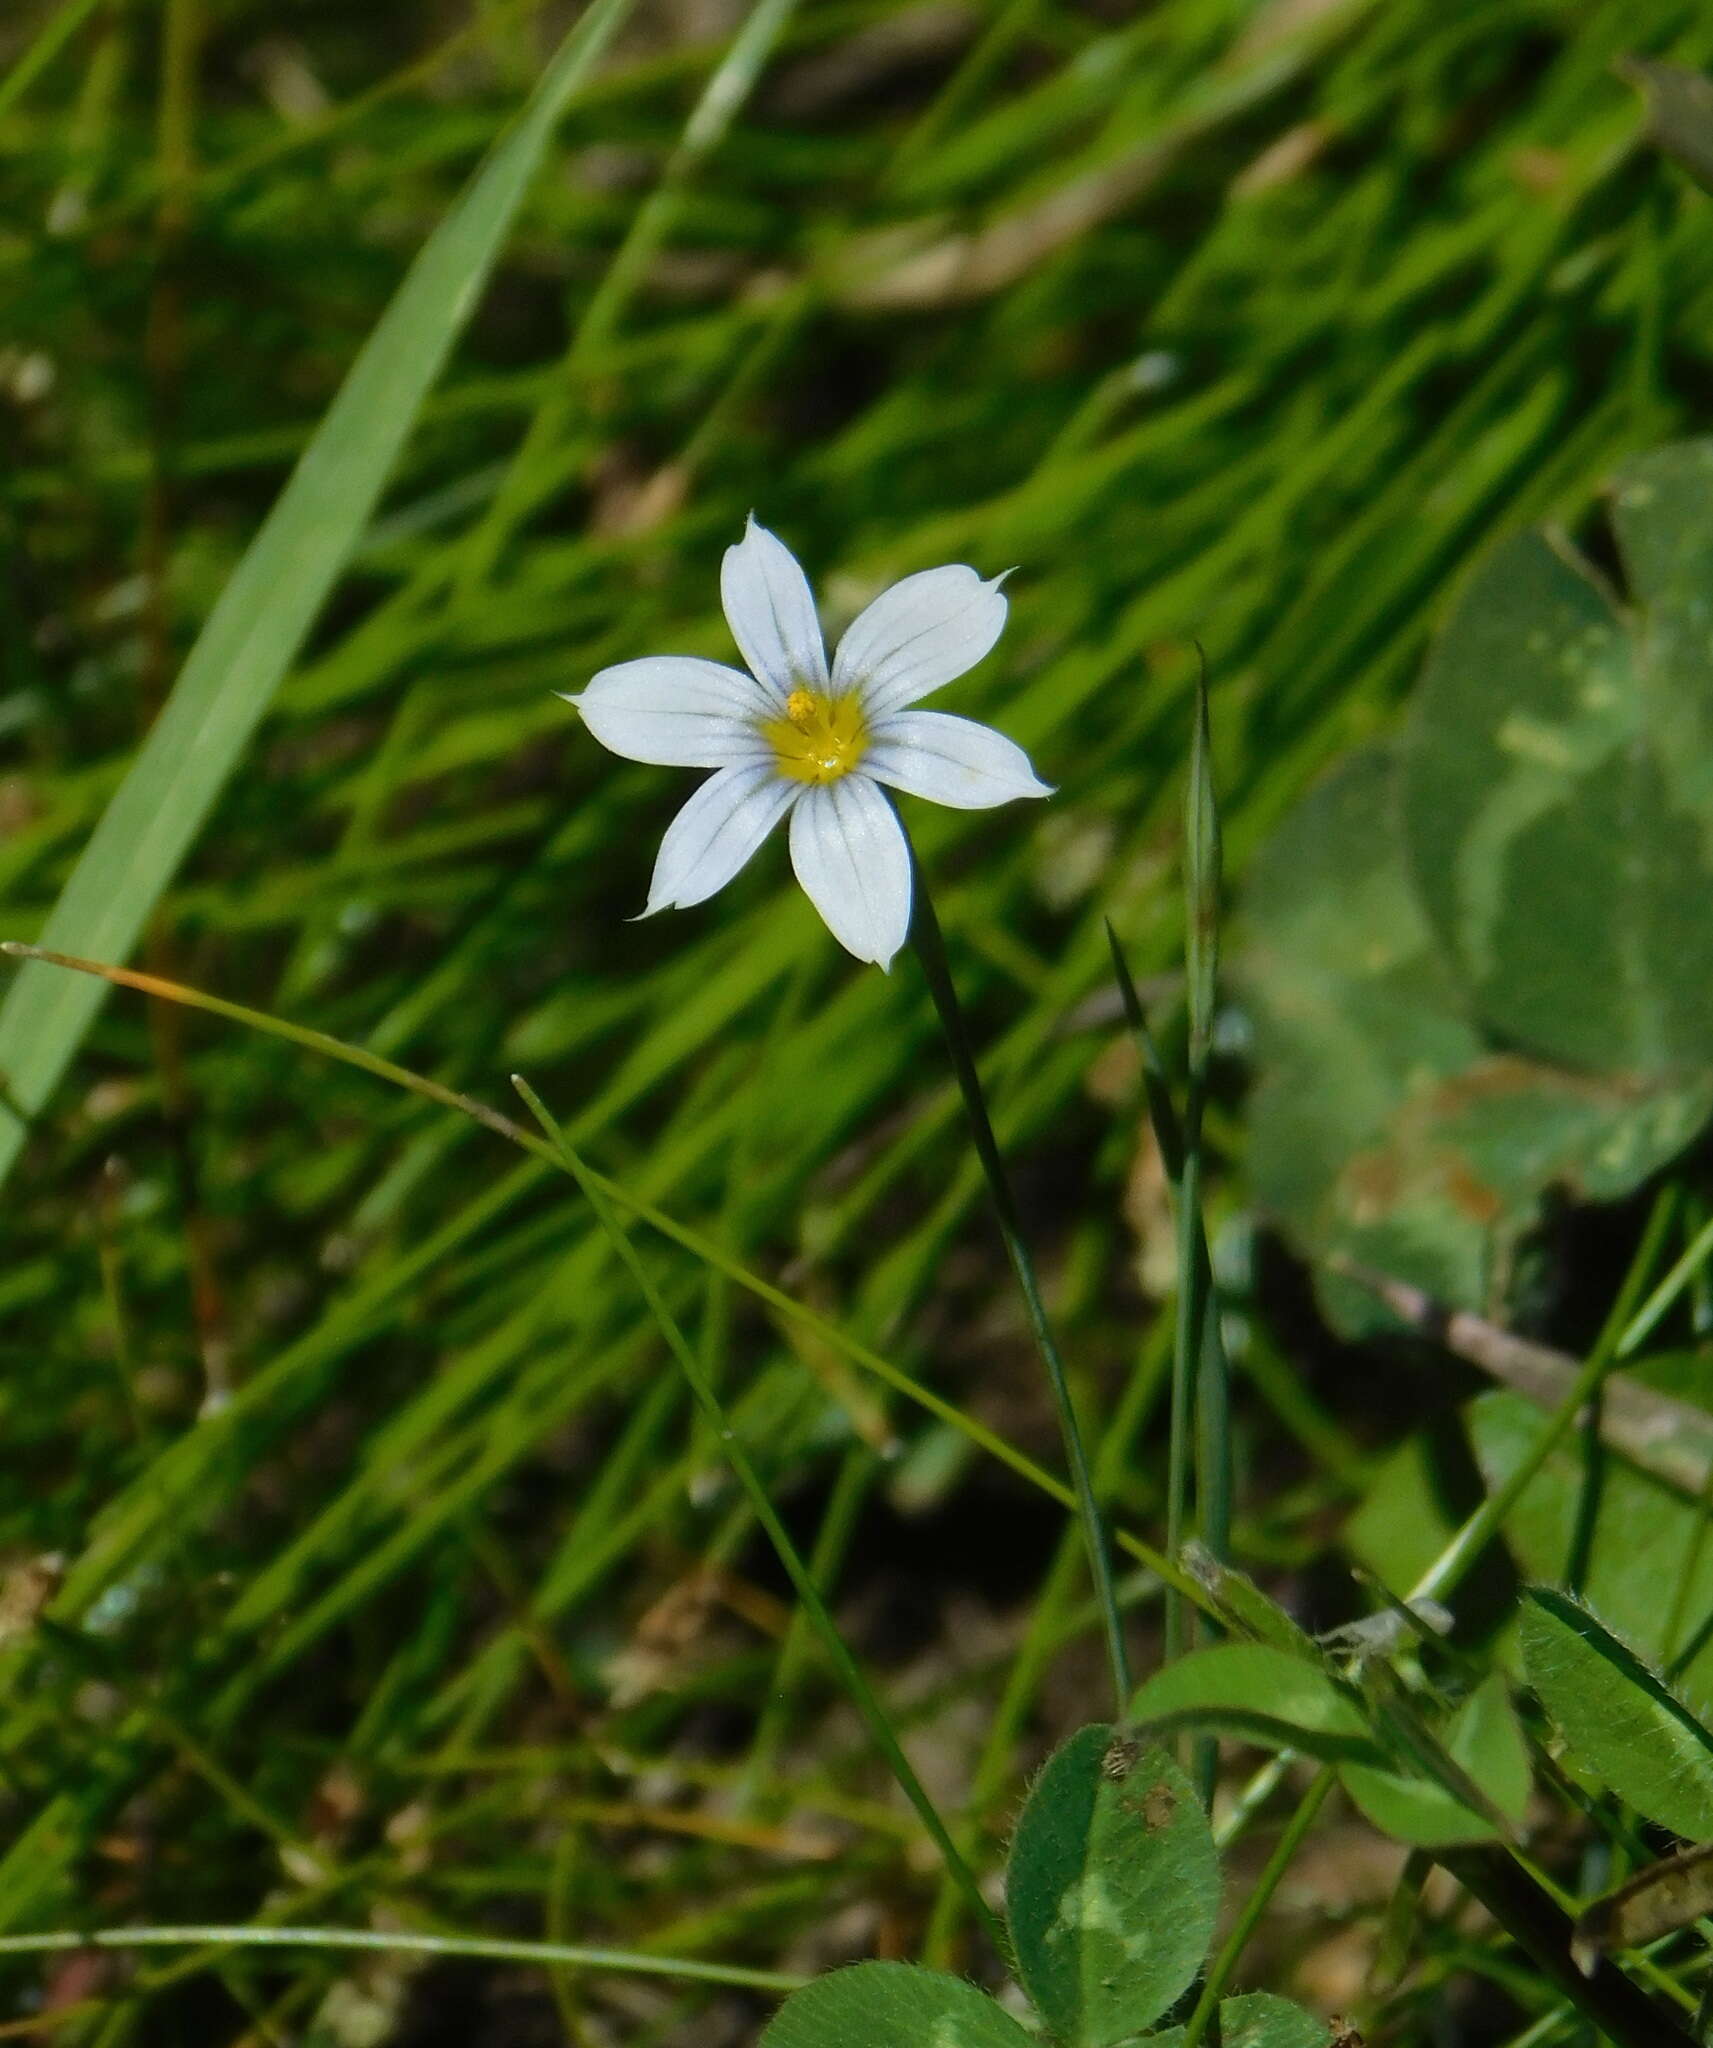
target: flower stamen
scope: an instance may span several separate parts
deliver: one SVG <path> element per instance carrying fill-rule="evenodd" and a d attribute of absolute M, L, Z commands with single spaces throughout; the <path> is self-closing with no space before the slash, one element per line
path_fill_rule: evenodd
<path fill-rule="evenodd" d="M 867 750 L 869 736 L 859 697 L 855 691 L 833 696 L 801 687 L 790 692 L 783 717 L 762 722 L 761 731 L 773 749 L 780 774 L 812 786 L 836 781 L 856 767 Z"/>

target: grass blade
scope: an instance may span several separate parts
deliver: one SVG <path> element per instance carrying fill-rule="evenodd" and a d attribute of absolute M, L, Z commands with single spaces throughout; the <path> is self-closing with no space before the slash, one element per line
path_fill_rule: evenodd
<path fill-rule="evenodd" d="M 580 1968 L 776 1991 L 791 1991 L 803 1981 L 800 1977 L 698 1959 L 560 1943 L 370 1929 L 256 1924 L 243 1925 L 140 1926 L 90 1930 L 76 1929 L 0 1936 L 0 1955 L 75 1953 L 103 1949 L 127 1950 L 159 1947 L 288 1948 L 406 1954 Z"/>
<path fill-rule="evenodd" d="M 478 297 L 562 112 L 628 11 L 633 0 L 596 0 L 561 47 L 514 128 L 493 150 L 452 210 L 431 235 L 359 355 L 295 471 L 209 616 L 166 705 L 86 845 L 41 935 L 49 947 L 119 960 L 129 952 L 228 779 L 359 538 L 423 402 Z M 0 1179 L 8 1171 L 25 1137 L 17 1109 L 31 1116 L 49 1099 L 103 999 L 102 984 L 33 964 L 18 977 L 0 1010 L 0 1068 L 12 1106 L 0 1111 Z"/>
<path fill-rule="evenodd" d="M 811 1571 L 792 1540 L 722 1402 L 603 1191 L 531 1086 L 516 1074 L 512 1082 L 586 1199 L 636 1286 L 784 1568 L 827 1657 L 897 1781 L 1000 1954 L 1006 1954 L 1004 1934 L 975 1877 L 904 1752 L 886 1712 L 838 1628 Z"/>

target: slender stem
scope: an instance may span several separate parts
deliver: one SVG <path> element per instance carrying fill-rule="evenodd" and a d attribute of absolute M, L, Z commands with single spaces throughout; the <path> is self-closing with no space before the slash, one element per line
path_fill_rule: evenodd
<path fill-rule="evenodd" d="M 1217 1561 L 1229 1556 L 1231 1489 L 1228 1373 L 1213 1292 L 1211 1263 L 1202 1215 L 1203 1123 L 1216 1013 L 1222 873 L 1221 829 L 1213 778 L 1206 656 L 1198 642 L 1190 759 L 1184 799 L 1185 964 L 1188 1025 L 1188 1060 L 1182 1183 L 1178 1208 L 1178 1305 L 1175 1374 L 1174 1430 L 1182 1460 L 1193 1398 L 1196 1508 L 1201 1542 Z M 1205 1803 L 1211 1805 L 1217 1762 L 1217 1745 L 1205 1738 L 1194 1747 L 1194 1776 Z M 1182 1465 L 1174 1461 L 1171 1504 L 1178 1509 L 1181 1527 L 1167 1541 L 1172 1556 L 1179 1555 L 1184 1507 Z M 1179 1633 L 1189 1616 L 1179 1611 Z"/>
<path fill-rule="evenodd" d="M 1443 1597 L 1458 1585 L 1499 1530 L 1547 1460 L 1573 1432 L 1582 1411 L 1621 1360 L 1624 1333 L 1670 1218 L 1672 1195 L 1668 1189 L 1659 1197 L 1617 1302 L 1588 1357 L 1538 1437 L 1503 1484 L 1483 1501 L 1412 1589 L 1407 1602 Z"/>
<path fill-rule="evenodd" d="M 1626 1360 L 1635 1353 L 1705 1266 L 1713 1251 L 1713 1219 L 1709 1219 L 1700 1229 L 1673 1266 L 1627 1323 L 1617 1344 L 1617 1356 Z"/>
<path fill-rule="evenodd" d="M 1246 1945 L 1265 1912 L 1274 1893 L 1336 1780 L 1336 1768 L 1329 1765 L 1318 1772 L 1281 1836 L 1211 1966 L 1185 2031 L 1183 2048 L 1198 2048 Z"/>
<path fill-rule="evenodd" d="M 1661 1643 L 1662 1664 L 1668 1678 L 1675 1678 L 1681 1669 L 1680 1650 L 1683 1641 L 1689 1598 L 1697 1581 L 1713 1514 L 1713 1461 L 1709 1462 L 1708 1472 L 1696 1502 L 1696 1518 L 1684 1559 L 1679 1568 L 1665 1631 Z"/>
<path fill-rule="evenodd" d="M 1200 1085 L 1192 1074 L 1187 1094 L 1184 1124 L 1186 1149 L 1179 1186 L 1177 1272 L 1174 1345 L 1169 1419 L 1166 1528 L 1166 1551 L 1175 1558 L 1181 1556 L 1189 1528 L 1192 1423 L 1195 1403 L 1196 1359 L 1201 1312 L 1200 1275 L 1189 1251 L 1186 1219 L 1200 1213 Z M 1169 1665 L 1187 1648 L 1190 1620 L 1183 1602 L 1173 1596 L 1165 1605 L 1164 1658 Z"/>
<path fill-rule="evenodd" d="M 1199 1133 L 1201 1093 L 1199 1080 L 1192 1076 L 1184 1120 L 1179 1120 L 1165 1066 L 1111 920 L 1105 929 L 1123 1007 L 1142 1054 L 1144 1086 L 1150 1117 L 1171 1196 L 1177 1233 L 1178 1269 L 1168 1441 L 1167 1554 L 1178 1560 L 1185 1540 L 1190 1462 L 1188 1436 L 1194 1400 L 1193 1335 L 1200 1299 L 1212 1276 L 1200 1206 L 1200 1146 L 1191 1142 L 1190 1131 Z M 1165 1659 L 1169 1663 L 1182 1651 L 1187 1633 L 1184 1600 L 1169 1588 L 1165 1612 Z"/>
<path fill-rule="evenodd" d="M 1226 1812 L 1213 1828 L 1216 1846 L 1222 1853 L 1241 1837 L 1298 1760 L 1298 1752 L 1284 1748 L 1256 1770 L 1248 1781 L 1237 1793 Z"/>
<path fill-rule="evenodd" d="M 1119 1719 L 1128 1713 L 1131 1685 L 1121 1617 L 1104 1524 L 1065 1369 L 1048 1322 L 1029 1251 L 1023 1238 L 1010 1181 L 995 1137 L 962 1009 L 949 971 L 943 936 L 926 882 L 912 846 L 914 881 L 913 943 L 938 1014 L 1007 1253 L 1022 1295 L 1029 1323 L 1045 1369 L 1058 1416 L 1097 1601 L 1100 1606 Z"/>
<path fill-rule="evenodd" d="M 693 1959 L 559 1943 L 372 1930 L 251 1924 L 247 1925 L 174 1925 L 62 1930 L 0 1936 L 0 1955 L 166 1947 L 288 1948 L 404 1953 L 577 1967 L 786 1992 L 799 1988 L 804 1978 Z"/>
<path fill-rule="evenodd" d="M 827 1656 L 906 1795 L 1002 1957 L 1009 1952 L 1003 1929 L 905 1754 L 878 1699 L 825 1604 L 814 1575 L 793 1542 L 703 1366 L 676 1322 L 603 1190 L 528 1083 L 515 1075 L 513 1083 L 582 1193 L 637 1286 L 696 1400 L 715 1432 L 725 1456 L 769 1538 L 819 1636 Z"/>
<path fill-rule="evenodd" d="M 798 1674 L 811 1652 L 813 1629 L 803 1608 L 794 1610 L 779 1653 L 740 1782 L 746 1803 L 754 1805 L 758 1794 L 778 1790 L 778 1754 L 787 1734 L 796 1700 Z M 808 1563 L 818 1585 L 831 1585 L 839 1571 L 880 1461 L 867 1444 L 858 1444 L 841 1462 Z M 944 1882 L 956 1893 L 957 1887 L 947 1872 Z"/>

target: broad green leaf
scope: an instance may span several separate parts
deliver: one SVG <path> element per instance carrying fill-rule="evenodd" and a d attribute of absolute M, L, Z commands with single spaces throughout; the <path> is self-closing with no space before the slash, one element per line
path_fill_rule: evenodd
<path fill-rule="evenodd" d="M 1348 1162 L 1372 1144 L 1412 1088 L 1456 1074 L 1481 1055 L 1480 1037 L 1458 1010 L 1457 991 L 1438 960 L 1396 848 L 1392 817 L 1393 773 L 1389 753 L 1372 747 L 1347 759 L 1291 813 L 1253 859 L 1244 900 L 1242 973 L 1254 1005 L 1258 1083 L 1252 1102 L 1251 1171 L 1262 1200 L 1300 1237 L 1322 1246 L 1341 1237 L 1337 1183 Z M 1471 1285 L 1462 1264 L 1446 1263 L 1460 1298 Z"/>
<path fill-rule="evenodd" d="M 1360 1709 L 1323 1666 L 1269 1645 L 1232 1643 L 1192 1651 L 1170 1664 L 1139 1688 L 1130 1708 L 1137 1726 L 1163 1733 L 1186 1726 L 1230 1734 L 1261 1745 L 1295 1748 L 1326 1759 L 1377 1759 L 1376 1746 Z"/>
<path fill-rule="evenodd" d="M 1285 1998 L 1261 1991 L 1221 2000 L 1218 2010 L 1221 2048 L 1330 2048 L 1332 2031 L 1328 2024 Z M 1177 2025 L 1148 2038 L 1157 2048 L 1180 2048 L 1187 2029 Z"/>
<path fill-rule="evenodd" d="M 1357 1808 L 1377 1830 L 1395 1840 L 1416 1847 L 1433 1848 L 1496 1839 L 1500 1833 L 1491 1821 L 1462 1804 L 1449 1790 L 1428 1779 L 1357 1765 L 1341 1767 L 1340 1780 Z"/>
<path fill-rule="evenodd" d="M 900 1963 L 870 1962 L 835 1971 L 789 1996 L 761 2037 L 761 2048 L 1031 2048 L 1031 2037 L 991 1998 L 962 1979 Z"/>
<path fill-rule="evenodd" d="M 1502 1675 L 1493 1672 L 1450 1718 L 1440 1735 L 1447 1753 L 1507 1819 L 1521 1821 L 1532 1789 L 1527 1747 L 1510 1704 Z M 1466 1806 L 1448 1788 L 1429 1778 L 1355 1764 L 1342 1767 L 1340 1778 L 1358 1807 L 1383 1832 L 1413 1846 L 1436 1847 L 1494 1838 L 1499 1831 L 1490 1818 Z"/>
<path fill-rule="evenodd" d="M 1699 1542 L 1700 1510 L 1696 1502 L 1619 1455 L 1605 1453 L 1582 1580 L 1584 1596 L 1646 1659 L 1664 1659 L 1678 1646 L 1666 1642 L 1672 1602 L 1661 1597 L 1661 1586 L 1674 1586 L 1687 1566 L 1691 1571 L 1685 1614 L 1697 1619 L 1713 1608 L 1713 1550 Z M 1526 1575 L 1548 1583 L 1563 1577 L 1576 1544 L 1585 1491 L 1585 1463 L 1580 1445 L 1574 1442 L 1553 1455 L 1523 1493 L 1505 1526 L 1505 1537 Z M 1496 1491 L 1534 1447 L 1548 1422 L 1538 1407 L 1516 1395 L 1497 1391 L 1478 1398 L 1468 1410 L 1470 1435 L 1486 1486 Z M 1683 1676 L 1691 1688 L 1713 1686 L 1713 1645 L 1698 1653 Z"/>
<path fill-rule="evenodd" d="M 1449 1755 L 1508 1819 L 1520 1823 L 1525 1816 L 1534 1781 L 1528 1751 L 1502 1672 L 1490 1673 L 1453 1715 L 1444 1738 Z"/>
<path fill-rule="evenodd" d="M 1713 442 L 1688 442 L 1656 451 L 1619 475 L 1612 516 L 1635 613 L 1620 613 L 1588 568 L 1538 534 L 1519 535 L 1495 550 L 1468 584 L 1429 660 L 1399 754 L 1405 846 L 1422 901 L 1486 1027 L 1529 1052 L 1626 1085 L 1702 1074 L 1713 1057 L 1713 1016 L 1704 994 L 1713 977 L 1713 924 L 1702 914 L 1713 879 L 1713 664 L 1708 641 L 1708 577 L 1713 561 Z"/>
<path fill-rule="evenodd" d="M 1254 1012 L 1258 1085 L 1252 1100 L 1251 1172 L 1263 1203 L 1312 1255 L 1336 1254 L 1418 1284 L 1449 1303 L 1483 1308 L 1510 1247 L 1535 1220 L 1541 1195 L 1551 1187 L 1602 1200 L 1624 1195 L 1689 1141 L 1713 1104 L 1713 1085 L 1705 1077 L 1645 1087 L 1628 1075 L 1606 1079 L 1491 1046 L 1425 919 L 1397 837 L 1397 794 L 1392 756 L 1374 747 L 1347 760 L 1293 811 L 1256 856 L 1246 900 L 1244 973 Z M 1329 1313 L 1352 1331 L 1386 1322 L 1388 1313 L 1354 1283 L 1331 1277 L 1321 1283 Z"/>
<path fill-rule="evenodd" d="M 216 602 L 163 709 L 105 810 L 39 936 L 49 948 L 110 962 L 126 957 L 236 765 L 366 526 L 421 405 L 473 309 L 563 111 L 632 5 L 632 0 L 595 0 L 564 42 L 511 132 L 495 147 L 450 213 L 431 234 L 357 358 L 288 483 Z M 103 982 L 32 962 L 17 975 L 0 1006 L 0 1067 L 10 1098 L 29 1114 L 41 1108 L 64 1073 L 107 991 Z M 21 1147 L 25 1126 L 0 1103 L 0 1179 Z"/>
<path fill-rule="evenodd" d="M 1057 2039 L 1070 2048 L 1106 2048 L 1139 2032 L 1160 2016 L 1192 1981 L 1205 1956 L 1218 1912 L 1220 1885 L 1217 1857 L 1207 1819 L 1185 1777 L 1165 1754 L 1098 1724 L 1079 1731 L 1051 1758 L 1032 1788 L 1018 1824 L 1008 1869 L 1008 1911 L 1020 1979 Z"/>
<path fill-rule="evenodd" d="M 1573 1758 L 1647 1818 L 1694 1842 L 1713 1837 L 1713 1735 L 1646 1664 L 1586 1609 L 1564 1594 L 1537 1586 L 1528 1593 L 1521 1615 L 1521 1642 L 1528 1679 L 1562 1733 Z"/>

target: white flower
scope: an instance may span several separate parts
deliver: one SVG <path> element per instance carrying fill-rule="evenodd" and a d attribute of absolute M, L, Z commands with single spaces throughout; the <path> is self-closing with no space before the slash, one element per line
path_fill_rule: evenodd
<path fill-rule="evenodd" d="M 887 968 L 908 934 L 912 867 L 902 826 L 881 784 L 955 808 L 977 809 L 1050 793 L 1016 744 L 973 720 L 909 708 L 983 659 L 1002 632 L 1008 607 L 998 585 L 965 566 L 948 566 L 908 576 L 878 596 L 848 627 L 829 670 L 810 585 L 790 550 L 751 516 L 742 542 L 725 551 L 721 583 L 724 612 L 749 672 L 694 657 L 654 656 L 603 669 L 572 702 L 600 743 L 630 760 L 715 769 L 682 808 L 663 837 L 644 914 L 704 902 L 737 874 L 780 820 L 790 816 L 790 854 L 797 877 L 834 936 L 855 956 Z"/>

